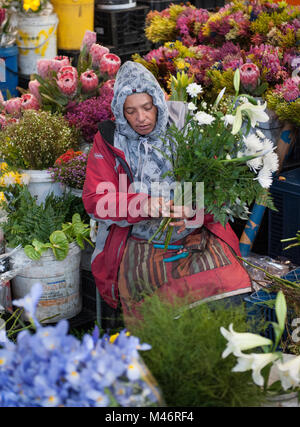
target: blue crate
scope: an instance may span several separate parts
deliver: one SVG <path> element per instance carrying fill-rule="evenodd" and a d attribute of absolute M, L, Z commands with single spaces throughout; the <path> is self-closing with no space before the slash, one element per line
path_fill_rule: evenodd
<path fill-rule="evenodd" d="M 298 168 L 279 174 L 285 178 L 284 180 L 275 179 L 270 189 L 273 199 L 277 211 L 269 210 L 268 239 L 268 255 L 273 258 L 277 258 L 279 256 L 283 256 L 287 258 L 297 265 L 300 265 L 300 246 L 297 246 L 291 249 L 285 250 L 284 249 L 289 243 L 280 241 L 283 239 L 294 237 L 300 228 L 300 168 Z"/>
<path fill-rule="evenodd" d="M 275 301 L 277 293 L 275 292 L 268 292 L 262 289 L 253 293 L 249 296 L 244 298 L 248 321 L 252 322 L 253 332 L 255 333 L 257 332 L 256 327 L 258 327 L 261 321 L 268 322 L 277 322 L 277 319 L 275 311 Z M 292 282 L 300 282 L 300 267 L 296 269 L 291 271 L 281 278 L 288 280 Z M 290 309 L 287 314 L 287 320 L 288 318 L 287 327 L 283 334 L 282 339 L 286 341 L 288 334 L 292 332 L 291 323 L 294 314 Z M 266 337 L 274 341 L 275 337 L 273 326 L 270 323 L 262 334 Z M 266 303 L 274 301 L 274 305 L 268 304 Z"/>

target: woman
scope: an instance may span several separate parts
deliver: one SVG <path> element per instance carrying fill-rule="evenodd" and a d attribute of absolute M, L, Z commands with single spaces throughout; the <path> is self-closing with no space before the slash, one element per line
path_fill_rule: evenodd
<path fill-rule="evenodd" d="M 186 107 L 184 103 L 175 101 L 167 102 L 163 92 L 155 78 L 147 69 L 140 64 L 128 61 L 120 69 L 116 77 L 112 107 L 116 123 L 109 122 L 101 123 L 89 156 L 83 194 L 83 200 L 87 213 L 98 221 L 98 231 L 95 251 L 92 258 L 92 271 L 96 284 L 103 299 L 112 307 L 116 308 L 119 297 L 125 314 L 135 314 L 136 306 L 142 303 L 144 295 L 156 292 L 169 298 L 174 295 L 183 298 L 190 303 L 218 299 L 249 292 L 251 288 L 250 277 L 235 256 L 239 253 L 239 241 L 228 224 L 225 228 L 218 223 L 214 223 L 212 215 L 205 215 L 203 220 L 189 228 L 190 218 L 193 213 L 190 208 L 182 206 L 174 206 L 170 196 L 169 189 L 173 182 L 170 176 L 164 177 L 171 166 L 160 151 L 165 149 L 161 136 L 165 133 L 168 125 L 174 121 L 179 128 L 184 125 Z M 169 263 L 165 260 L 175 254 L 173 249 L 165 252 L 148 241 L 158 228 L 162 216 L 170 216 L 174 216 L 171 244 L 183 244 L 185 248 L 199 251 Z M 165 233 L 158 241 L 154 239 L 154 243 L 164 243 Z"/>

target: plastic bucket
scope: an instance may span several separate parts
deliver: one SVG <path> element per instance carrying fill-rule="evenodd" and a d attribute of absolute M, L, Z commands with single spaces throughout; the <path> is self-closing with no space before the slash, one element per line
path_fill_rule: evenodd
<path fill-rule="evenodd" d="M 0 48 L 0 89 L 3 95 L 4 99 L 7 99 L 6 92 L 8 89 L 12 96 L 18 96 L 18 92 L 16 88 L 18 84 L 18 46 L 12 46 L 10 47 L 4 47 Z"/>
<path fill-rule="evenodd" d="M 59 19 L 58 32 L 58 49 L 67 50 L 79 50 L 86 30 L 94 31 L 94 0 L 52 0 L 51 2 Z"/>
<path fill-rule="evenodd" d="M 18 20 L 18 31 L 16 43 L 19 49 L 19 72 L 24 75 L 29 75 L 37 72 L 37 60 L 42 59 L 53 59 L 57 54 L 57 36 L 56 38 L 58 21 L 57 15 L 54 13 L 47 16 L 20 16 Z"/>
<path fill-rule="evenodd" d="M 43 286 L 43 292 L 36 311 L 36 316 L 39 321 L 52 317 L 52 319 L 45 320 L 44 323 L 53 323 L 63 319 L 71 318 L 77 315 L 82 309 L 82 298 L 80 276 L 81 249 L 74 242 L 70 246 L 68 255 L 64 260 L 58 261 L 54 256 L 51 250 L 44 253 L 41 257 L 39 261 L 34 261 L 24 268 L 21 273 L 16 276 L 12 279 L 12 293 L 13 299 L 20 299 L 30 292 L 31 288 L 34 284 L 39 283 Z M 12 254 L 12 262 L 14 257 Z"/>
<path fill-rule="evenodd" d="M 37 196 L 37 203 L 40 204 L 44 201 L 48 194 L 52 192 L 57 196 L 62 196 L 62 188 L 60 184 L 52 180 L 50 172 L 46 170 L 24 170 L 21 172 L 29 175 L 30 179 L 28 186 L 29 191 L 33 196 Z"/>

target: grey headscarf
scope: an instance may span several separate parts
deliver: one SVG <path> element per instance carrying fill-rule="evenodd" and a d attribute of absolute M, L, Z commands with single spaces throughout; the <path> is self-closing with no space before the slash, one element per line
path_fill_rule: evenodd
<path fill-rule="evenodd" d="M 168 125 L 172 118 L 183 122 L 186 109 L 183 103 L 167 103 L 165 99 L 164 93 L 152 73 L 146 69 L 143 65 L 130 61 L 126 61 L 121 67 L 118 72 L 114 86 L 114 97 L 111 106 L 115 118 L 116 128 L 114 138 L 114 146 L 119 149 L 122 150 L 134 176 L 134 181 L 140 183 L 140 186 L 135 186 L 135 192 L 145 192 L 154 196 L 163 195 L 166 199 L 170 198 L 169 186 L 174 180 L 170 177 L 163 177 L 164 174 L 170 170 L 171 164 L 156 148 L 166 151 L 166 147 L 161 137 L 165 134 Z M 157 108 L 158 112 L 156 125 L 152 132 L 147 135 L 143 136 L 134 131 L 127 121 L 124 115 L 123 109 L 126 97 L 135 93 L 147 93 L 152 97 L 153 103 Z M 132 235 L 140 238 L 147 239 L 153 235 L 162 219 L 152 220 L 146 220 L 133 226 Z M 154 182 L 160 182 L 160 191 L 155 190 Z M 186 230 L 180 234 L 180 238 L 190 233 L 192 230 Z M 166 190 L 164 193 L 162 183 L 166 183 Z M 178 240 L 178 236 L 173 233 L 174 237 L 172 240 Z"/>

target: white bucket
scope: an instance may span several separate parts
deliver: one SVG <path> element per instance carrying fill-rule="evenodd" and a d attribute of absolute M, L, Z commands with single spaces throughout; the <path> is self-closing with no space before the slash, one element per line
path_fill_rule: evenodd
<path fill-rule="evenodd" d="M 57 15 L 54 13 L 47 16 L 38 15 L 36 16 L 29 16 L 19 15 L 18 20 L 18 32 L 16 42 L 19 52 L 19 73 L 25 75 L 29 75 L 33 73 L 37 73 L 37 60 L 42 59 L 53 59 L 57 54 L 57 31 L 58 19 Z"/>
<path fill-rule="evenodd" d="M 30 179 L 28 186 L 29 191 L 33 196 L 37 196 L 37 203 L 39 204 L 43 203 L 45 199 L 49 193 L 53 192 L 55 196 L 62 196 L 62 188 L 59 182 L 53 182 L 50 172 L 47 170 L 23 170 L 22 173 L 29 175 Z"/>
<path fill-rule="evenodd" d="M 42 323 L 53 323 L 63 319 L 68 319 L 77 315 L 82 309 L 82 298 L 80 276 L 81 249 L 75 243 L 71 243 L 67 257 L 63 260 L 59 261 L 54 257 L 53 253 L 50 249 L 42 255 L 39 261 L 34 261 L 25 267 L 23 271 L 12 279 L 12 293 L 13 299 L 20 299 L 30 292 L 31 288 L 34 284 L 39 283 L 43 286 L 43 292 L 36 311 L 36 318 L 40 321 L 50 317 L 55 316 L 51 319 L 46 320 Z M 11 257 L 13 262 L 14 256 Z"/>

